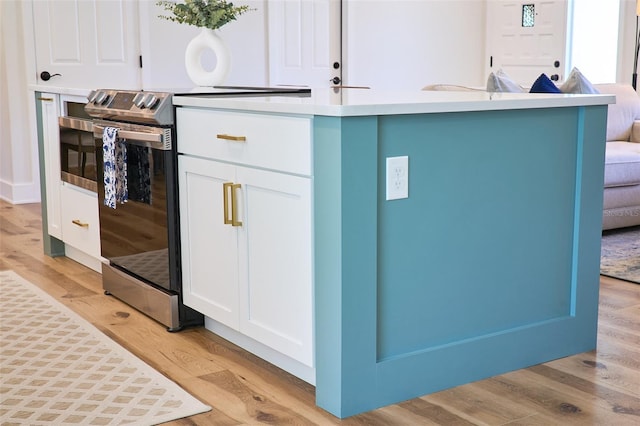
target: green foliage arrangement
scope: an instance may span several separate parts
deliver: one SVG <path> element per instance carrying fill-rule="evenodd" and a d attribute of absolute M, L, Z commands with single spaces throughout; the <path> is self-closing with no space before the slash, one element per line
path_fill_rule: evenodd
<path fill-rule="evenodd" d="M 161 0 L 155 4 L 163 7 L 167 11 L 172 12 L 174 16 L 168 16 L 160 15 L 159 18 L 165 19 L 171 21 L 201 27 L 208 28 L 213 30 L 218 29 L 229 22 L 237 19 L 238 16 L 250 10 L 247 5 L 235 6 L 230 2 L 223 0 L 185 0 L 183 4 L 172 1 Z"/>

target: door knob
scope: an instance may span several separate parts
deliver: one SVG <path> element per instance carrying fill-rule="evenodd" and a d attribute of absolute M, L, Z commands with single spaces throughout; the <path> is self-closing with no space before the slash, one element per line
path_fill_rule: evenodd
<path fill-rule="evenodd" d="M 330 80 L 332 83 L 337 85 L 341 83 L 341 79 L 340 78 L 336 76 L 337 77 L 335 77 L 331 80 Z"/>
<path fill-rule="evenodd" d="M 62 75 L 58 73 L 54 74 L 50 74 L 48 71 L 44 71 L 40 73 L 40 77 L 43 81 L 47 81 L 50 80 L 51 77 L 57 76 L 61 76 Z"/>

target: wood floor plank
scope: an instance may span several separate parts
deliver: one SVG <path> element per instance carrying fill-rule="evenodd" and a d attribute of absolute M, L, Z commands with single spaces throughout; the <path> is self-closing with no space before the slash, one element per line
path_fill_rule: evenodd
<path fill-rule="evenodd" d="M 610 363 L 603 359 L 598 359 L 597 352 L 593 351 L 578 356 L 568 357 L 553 361 L 544 365 L 546 365 L 590 382 L 605 383 L 609 387 L 632 395 L 638 392 L 638 385 L 640 382 L 640 371 L 627 368 L 614 363 Z"/>
<path fill-rule="evenodd" d="M 519 404 L 503 396 L 488 392 L 474 384 L 471 384 L 446 390 L 430 395 L 422 397 L 422 399 L 435 403 L 457 415 L 476 423 L 491 425 L 499 425 L 526 418 L 537 413 L 530 407 L 523 404 Z"/>
<path fill-rule="evenodd" d="M 178 333 L 168 333 L 163 326 L 113 297 L 102 294 L 101 275 L 65 257 L 50 258 L 43 253 L 39 204 L 15 205 L 0 200 L 0 270 L 11 269 L 41 288 L 131 352 L 213 408 L 210 412 L 166 423 L 173 426 L 248 425 L 264 424 L 378 426 L 436 425 L 570 425 L 623 426 L 640 424 L 640 285 L 601 276 L 598 349 L 428 395 L 341 420 L 315 406 L 315 391 L 314 387 L 200 327 L 185 330 Z"/>

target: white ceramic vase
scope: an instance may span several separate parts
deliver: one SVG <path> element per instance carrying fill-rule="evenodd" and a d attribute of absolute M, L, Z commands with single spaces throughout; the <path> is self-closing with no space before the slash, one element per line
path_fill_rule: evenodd
<path fill-rule="evenodd" d="M 193 39 L 188 43 L 185 53 L 185 64 L 188 75 L 193 82 L 199 86 L 214 86 L 222 84 L 225 80 L 229 72 L 231 63 L 230 53 L 224 41 L 215 30 L 202 28 L 202 31 Z M 216 64 L 214 70 L 205 70 L 202 64 L 201 56 L 207 49 L 213 51 L 216 57 Z"/>

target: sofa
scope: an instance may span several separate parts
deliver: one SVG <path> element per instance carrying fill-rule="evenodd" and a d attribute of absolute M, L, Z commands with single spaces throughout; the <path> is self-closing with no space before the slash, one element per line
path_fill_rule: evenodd
<path fill-rule="evenodd" d="M 606 138 L 603 216 L 603 230 L 640 225 L 640 98 L 631 85 L 623 84 L 595 84 L 596 89 L 603 94 L 612 94 L 616 96 L 616 103 L 608 105 L 608 112 Z"/>

